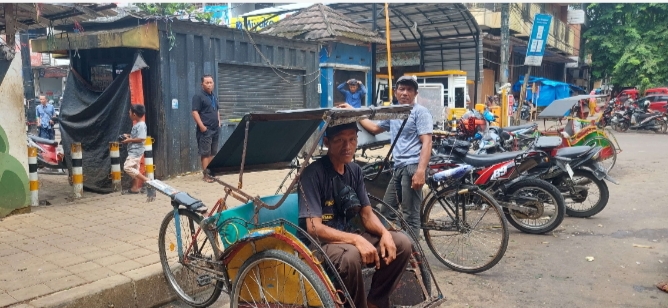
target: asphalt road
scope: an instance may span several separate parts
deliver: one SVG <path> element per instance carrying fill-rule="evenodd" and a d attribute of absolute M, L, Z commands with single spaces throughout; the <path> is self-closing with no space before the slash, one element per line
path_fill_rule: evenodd
<path fill-rule="evenodd" d="M 448 300 L 443 306 L 452 307 L 668 307 L 668 294 L 660 291 L 654 286 L 657 282 L 668 279 L 668 208 L 665 204 L 668 188 L 666 161 L 668 150 L 668 135 L 634 133 L 615 133 L 623 151 L 618 157 L 617 164 L 610 174 L 620 182 L 618 186 L 608 182 L 610 201 L 604 210 L 593 218 L 583 219 L 566 217 L 559 228 L 547 235 L 533 235 L 521 233 L 510 226 L 510 243 L 502 260 L 493 268 L 483 273 L 472 275 L 454 272 L 438 262 L 424 244 L 432 268 L 442 291 Z M 176 301 L 162 307 L 188 307 Z M 212 307 L 227 307 L 226 300 L 222 300 Z M 588 261 L 586 257 L 594 257 L 593 261 Z"/>

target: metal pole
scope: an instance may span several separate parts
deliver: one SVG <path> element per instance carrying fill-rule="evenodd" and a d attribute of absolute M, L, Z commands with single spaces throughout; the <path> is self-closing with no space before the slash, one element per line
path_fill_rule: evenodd
<path fill-rule="evenodd" d="M 371 90 L 371 104 L 375 106 L 378 100 L 377 93 L 376 79 L 377 59 L 376 60 L 377 54 L 377 44 L 372 42 L 371 47 Z M 372 32 L 376 33 L 377 29 L 377 4 L 373 2 L 372 7 L 373 14 L 372 17 Z"/>
<path fill-rule="evenodd" d="M 500 69 L 500 82 L 502 86 L 508 83 L 509 75 L 509 58 L 510 53 L 509 38 L 509 3 L 501 3 L 501 35 L 500 58 L 501 62 Z M 507 96 L 508 92 L 505 88 L 502 92 L 501 103 L 500 110 L 501 108 L 501 127 L 509 126 L 508 121 L 509 118 L 508 113 L 509 107 L 507 101 Z"/>
<path fill-rule="evenodd" d="M 389 4 L 385 2 L 385 13 L 386 35 L 387 54 L 388 76 L 389 99 L 391 103 L 393 100 L 392 79 L 391 62 L 391 44 L 390 33 L 389 10 Z"/>
<path fill-rule="evenodd" d="M 473 37 L 476 41 L 476 46 L 475 50 L 476 56 L 476 61 L 474 66 L 475 72 L 474 92 L 472 106 L 467 106 L 468 108 L 475 109 L 475 104 L 479 103 L 478 102 L 477 100 L 478 98 L 478 87 L 480 79 L 480 57 L 482 41 L 480 34 L 479 32 L 478 34 Z M 461 56 L 460 59 L 461 61 Z"/>
<path fill-rule="evenodd" d="M 508 73 L 509 51 L 509 3 L 501 3 L 501 37 L 500 58 L 501 62 L 500 71 L 500 81 L 502 85 L 508 82 L 509 72 Z"/>

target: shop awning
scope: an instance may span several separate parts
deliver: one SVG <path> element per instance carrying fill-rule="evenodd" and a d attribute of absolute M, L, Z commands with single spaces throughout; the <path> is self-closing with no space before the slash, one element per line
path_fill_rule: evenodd
<path fill-rule="evenodd" d="M 31 40 L 31 51 L 41 53 L 49 52 L 52 53 L 67 53 L 68 50 L 106 48 L 118 47 L 151 49 L 155 50 L 159 50 L 159 40 L 157 23 L 148 23 L 140 26 L 110 30 L 86 32 L 73 34 L 73 33 L 56 34 L 52 41 L 45 37 Z"/>

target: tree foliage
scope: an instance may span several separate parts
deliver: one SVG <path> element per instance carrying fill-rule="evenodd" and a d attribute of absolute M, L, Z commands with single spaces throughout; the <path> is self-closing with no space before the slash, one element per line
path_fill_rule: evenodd
<path fill-rule="evenodd" d="M 188 19 L 193 19 L 197 21 L 216 24 L 220 24 L 222 20 L 218 18 L 214 18 L 212 12 L 200 12 L 193 3 L 134 3 L 140 10 L 147 14 L 152 16 L 169 17 L 182 17 Z"/>
<path fill-rule="evenodd" d="M 668 81 L 668 3 L 597 3 L 587 6 L 588 27 L 583 35 L 586 40 L 586 49 L 592 57 L 592 77 L 596 78 L 611 77 L 612 83 L 618 86 L 637 86 L 642 90 L 652 87 L 665 85 Z"/>

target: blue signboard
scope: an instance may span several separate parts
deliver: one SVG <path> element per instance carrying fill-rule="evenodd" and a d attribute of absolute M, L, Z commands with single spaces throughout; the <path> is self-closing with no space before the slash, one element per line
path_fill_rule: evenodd
<path fill-rule="evenodd" d="M 551 25 L 552 16 L 548 14 L 536 14 L 533 20 L 533 28 L 527 48 L 525 60 L 525 65 L 534 66 L 540 66 L 542 61 L 543 56 L 549 33 L 550 23 Z"/>
<path fill-rule="evenodd" d="M 206 5 L 203 9 L 204 12 L 209 12 L 213 13 L 213 17 L 214 19 L 218 19 L 218 23 L 217 24 L 227 25 L 229 21 L 228 14 L 228 6 L 226 5 Z"/>

